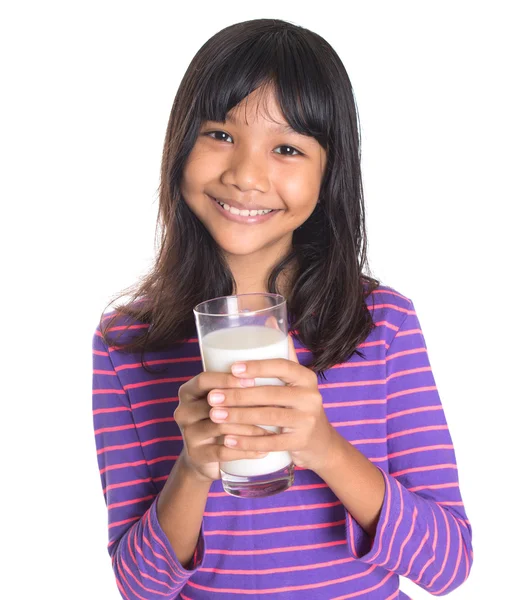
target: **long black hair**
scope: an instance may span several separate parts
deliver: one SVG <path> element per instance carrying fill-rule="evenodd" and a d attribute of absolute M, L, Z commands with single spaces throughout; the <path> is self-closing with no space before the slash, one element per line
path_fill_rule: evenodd
<path fill-rule="evenodd" d="M 330 367 L 347 359 L 354 353 L 364 356 L 357 348 L 375 327 L 365 300 L 380 283 L 368 273 L 364 202 L 360 164 L 360 132 L 357 108 L 348 74 L 334 49 L 318 34 L 286 21 L 275 19 L 256 19 L 235 24 L 221 30 L 206 42 L 195 55 L 182 80 L 174 100 L 167 128 L 162 159 L 157 226 L 159 246 L 153 269 L 136 284 L 120 293 L 111 303 L 127 293 L 131 299 L 117 307 L 111 318 L 102 316 L 100 327 L 105 341 L 121 352 L 141 351 L 143 367 L 145 352 L 168 348 L 195 336 L 192 307 L 207 299 L 236 293 L 236 284 L 222 253 L 207 230 L 186 204 L 180 191 L 183 169 L 197 138 L 201 123 L 207 120 L 223 122 L 228 112 L 255 90 L 271 86 L 286 120 L 296 132 L 314 137 L 326 151 L 327 161 L 315 210 L 305 223 L 294 232 L 292 251 L 270 273 L 267 290 L 278 293 L 277 278 L 290 265 L 297 265 L 287 303 L 291 323 L 297 337 L 313 354 L 308 366 L 321 375 Z M 123 314 L 150 326 L 138 329 L 133 337 L 125 342 L 120 340 L 127 328 L 120 327 L 118 335 L 111 337 L 110 332 Z"/>

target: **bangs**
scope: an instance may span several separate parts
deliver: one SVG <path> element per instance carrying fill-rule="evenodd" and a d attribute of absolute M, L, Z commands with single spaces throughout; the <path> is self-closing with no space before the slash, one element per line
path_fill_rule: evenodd
<path fill-rule="evenodd" d="M 315 138 L 324 149 L 328 149 L 334 114 L 331 96 L 324 91 L 331 89 L 331 82 L 319 68 L 319 62 L 311 46 L 303 39 L 289 32 L 276 35 L 265 35 L 246 40 L 231 52 L 218 55 L 208 70 L 209 76 L 205 78 L 197 99 L 196 114 L 201 121 L 225 122 L 227 113 L 257 89 L 260 96 L 271 89 L 287 122 L 297 133 Z M 265 103 L 259 102 L 266 117 L 273 122 L 277 122 L 267 112 Z"/>

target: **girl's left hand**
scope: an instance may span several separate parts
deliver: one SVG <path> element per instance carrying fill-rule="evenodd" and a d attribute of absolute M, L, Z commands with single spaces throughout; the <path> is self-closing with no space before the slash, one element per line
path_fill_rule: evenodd
<path fill-rule="evenodd" d="M 336 431 L 327 419 L 318 387 L 318 380 L 315 373 L 298 362 L 293 343 L 289 336 L 290 352 L 290 360 L 282 359 L 259 360 L 236 363 L 232 368 L 232 373 L 237 377 L 249 380 L 257 378 L 277 378 L 285 382 L 286 386 L 261 386 L 253 387 L 212 390 L 207 397 L 209 404 L 213 407 L 210 411 L 210 419 L 218 424 L 222 422 L 257 425 L 269 425 L 281 427 L 282 433 L 263 436 L 248 436 L 226 435 L 223 442 L 227 447 L 264 452 L 289 451 L 295 465 L 318 472 L 330 463 Z M 220 402 L 220 395 L 225 398 Z"/>

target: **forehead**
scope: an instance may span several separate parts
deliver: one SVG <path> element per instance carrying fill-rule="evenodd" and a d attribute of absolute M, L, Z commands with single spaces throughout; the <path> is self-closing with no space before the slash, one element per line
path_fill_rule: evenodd
<path fill-rule="evenodd" d="M 283 133 L 296 133 L 293 129 L 287 122 L 278 103 L 274 90 L 270 87 L 266 88 L 259 88 L 255 90 L 229 111 L 226 116 L 226 120 L 233 124 L 251 126 L 267 122 L 271 129 Z"/>

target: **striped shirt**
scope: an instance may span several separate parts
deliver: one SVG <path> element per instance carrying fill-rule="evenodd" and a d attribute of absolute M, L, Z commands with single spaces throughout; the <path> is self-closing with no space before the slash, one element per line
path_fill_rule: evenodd
<path fill-rule="evenodd" d="M 236 498 L 225 493 L 217 479 L 210 489 L 194 559 L 188 570 L 180 563 L 158 521 L 156 510 L 157 498 L 182 448 L 182 436 L 173 418 L 179 385 L 203 371 L 197 339 L 190 339 L 180 347 L 146 354 L 148 366 L 162 368 L 158 374 L 149 374 L 141 367 L 140 354 L 124 354 L 105 344 L 98 328 L 93 337 L 93 414 L 97 457 L 108 515 L 109 551 L 118 588 L 125 599 L 227 600 L 237 598 L 342 599 L 355 598 L 387 600 L 408 598 L 399 588 L 399 575 L 407 577 L 434 595 L 447 594 L 468 578 L 472 560 L 471 529 L 461 498 L 454 449 L 429 361 L 425 341 L 412 301 L 391 288 L 381 285 L 366 300 L 376 327 L 359 347 L 365 358 L 356 355 L 326 371 L 327 379 L 319 377 L 319 388 L 328 419 L 335 429 L 382 471 L 385 481 L 385 496 L 374 539 L 368 536 L 321 478 L 309 469 L 296 468 L 294 485 L 285 492 L 265 498 Z M 308 365 L 311 353 L 294 338 L 299 361 Z M 128 335 L 148 325 L 134 324 Z M 126 328 L 126 320 L 116 327 Z"/>

